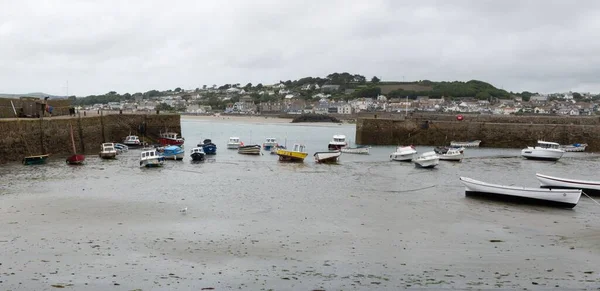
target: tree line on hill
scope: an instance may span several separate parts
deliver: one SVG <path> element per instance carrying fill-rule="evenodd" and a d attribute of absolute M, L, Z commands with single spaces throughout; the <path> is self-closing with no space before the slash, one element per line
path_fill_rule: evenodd
<path fill-rule="evenodd" d="M 305 100 L 312 100 L 314 95 L 323 89 L 314 89 L 314 85 L 321 87 L 325 85 L 337 85 L 337 90 L 327 91 L 333 100 L 347 100 L 364 97 L 375 98 L 382 94 L 382 86 L 401 85 L 396 87 L 419 88 L 418 90 L 407 90 L 398 88 L 385 94 L 388 98 L 407 98 L 414 99 L 418 96 L 428 96 L 432 98 L 442 98 L 471 97 L 483 100 L 493 98 L 504 99 L 513 96 L 521 96 L 525 102 L 535 93 L 528 92 L 514 93 L 499 89 L 488 83 L 479 80 L 443 82 L 436 82 L 428 80 L 423 80 L 412 82 L 382 82 L 376 75 L 369 79 L 362 75 L 345 72 L 341 73 L 336 72 L 323 77 L 306 77 L 295 80 L 280 81 L 286 88 Z M 145 92 L 117 94 L 114 90 L 102 95 L 92 95 L 80 98 L 69 97 L 74 105 L 90 105 L 100 103 L 127 101 L 132 101 L 136 99 L 148 99 L 173 94 L 177 94 L 188 100 L 194 93 L 186 93 L 178 86 L 173 90 L 160 91 L 152 90 Z M 284 97 L 279 95 L 258 94 L 262 91 L 273 90 L 260 83 L 256 85 L 248 83 L 243 87 L 239 84 L 225 84 L 220 86 L 214 85 L 210 88 L 225 90 L 233 87 L 245 90 L 255 103 L 280 101 Z M 230 99 L 223 101 L 220 94 L 212 92 L 206 92 L 207 85 L 203 85 L 202 90 L 196 87 L 195 92 L 202 92 L 203 98 L 199 103 L 219 108 L 223 107 L 226 103 L 231 103 L 239 101 L 240 96 L 232 95 Z M 347 89 L 354 89 L 350 94 Z"/>

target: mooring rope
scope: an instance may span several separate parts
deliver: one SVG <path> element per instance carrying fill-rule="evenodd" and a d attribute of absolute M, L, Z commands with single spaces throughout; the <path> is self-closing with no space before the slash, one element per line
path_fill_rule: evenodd
<path fill-rule="evenodd" d="M 594 202 L 599 205 L 600 205 L 600 203 L 594 199 L 589 196 L 588 194 L 583 191 L 582 192 L 582 193 Z"/>

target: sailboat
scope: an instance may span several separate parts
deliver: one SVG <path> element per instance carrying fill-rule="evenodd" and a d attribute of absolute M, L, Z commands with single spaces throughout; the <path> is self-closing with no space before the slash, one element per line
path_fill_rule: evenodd
<path fill-rule="evenodd" d="M 70 164 L 71 165 L 80 165 L 84 163 L 85 157 L 84 155 L 78 154 L 76 152 L 75 142 L 74 140 L 72 124 L 70 122 L 70 132 L 73 150 L 73 155 L 66 159 L 66 163 Z"/>

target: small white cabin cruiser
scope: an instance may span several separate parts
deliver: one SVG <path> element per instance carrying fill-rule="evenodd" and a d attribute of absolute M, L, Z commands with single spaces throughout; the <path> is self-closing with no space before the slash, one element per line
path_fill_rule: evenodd
<path fill-rule="evenodd" d="M 115 147 L 114 143 L 103 143 L 101 146 L 101 150 L 99 154 L 99 157 L 103 159 L 112 159 L 116 158 L 117 154 L 117 151 Z"/>
<path fill-rule="evenodd" d="M 239 145 L 243 145 L 243 143 L 241 142 L 239 137 L 230 137 L 228 142 L 227 145 L 227 149 L 237 149 L 241 146 Z"/>
<path fill-rule="evenodd" d="M 563 155 L 565 151 L 561 149 L 559 144 L 554 142 L 539 141 L 535 147 L 528 147 L 522 150 L 521 153 L 522 156 L 527 159 L 538 160 L 543 160 L 556 161 L 560 159 Z"/>
<path fill-rule="evenodd" d="M 331 150 L 339 150 L 342 148 L 347 146 L 346 137 L 345 135 L 334 135 L 332 140 L 329 142 L 328 149 Z"/>
<path fill-rule="evenodd" d="M 156 149 L 154 148 L 145 148 L 141 150 L 140 159 L 140 167 L 159 167 L 163 165 L 164 163 L 164 157 L 160 155 Z"/>
<path fill-rule="evenodd" d="M 390 155 L 390 159 L 393 161 L 412 161 L 414 155 L 418 153 L 417 152 L 414 146 L 400 146 L 398 147 L 397 147 L 395 152 Z"/>
<path fill-rule="evenodd" d="M 413 159 L 413 161 L 417 167 L 426 168 L 433 168 L 439 164 L 439 156 L 433 151 L 429 151 L 431 152 L 426 152 L 417 157 Z"/>
<path fill-rule="evenodd" d="M 437 153 L 439 157 L 440 160 L 453 161 L 460 161 L 463 159 L 464 155 L 463 151 L 462 151 L 458 148 L 449 148 L 448 150 L 443 153 Z"/>

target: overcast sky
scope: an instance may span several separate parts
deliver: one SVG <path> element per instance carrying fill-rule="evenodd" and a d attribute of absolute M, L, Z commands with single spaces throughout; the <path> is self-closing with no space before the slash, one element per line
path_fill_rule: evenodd
<path fill-rule="evenodd" d="M 510 91 L 530 90 L 535 92 L 578 91 L 600 92 L 600 1 L 484 1 L 319 0 L 238 0 L 106 1 L 64 0 L 32 1 L 0 0 L 0 93 L 18 93 L 41 92 L 63 96 L 67 91 L 78 96 L 101 94 L 111 91 L 136 93 L 156 89 L 192 88 L 230 83 L 270 83 L 309 76 L 324 76 L 333 72 L 351 72 L 371 77 L 375 74 L 384 80 L 483 80 Z"/>

